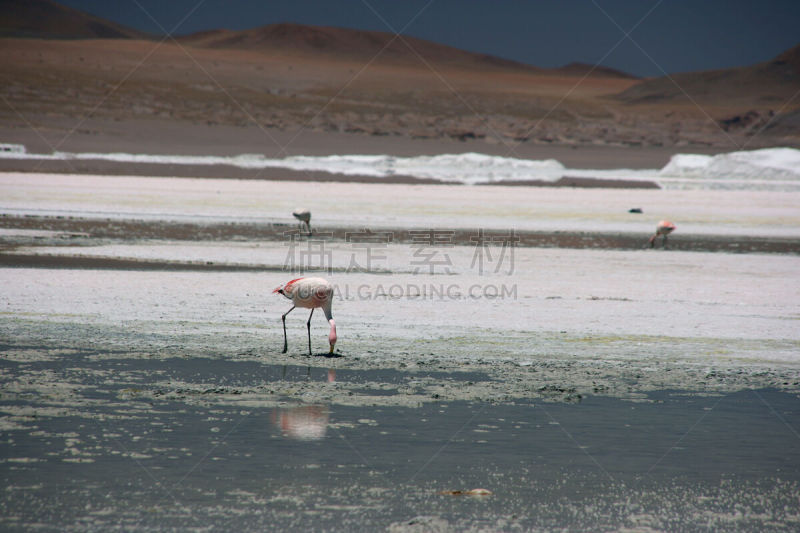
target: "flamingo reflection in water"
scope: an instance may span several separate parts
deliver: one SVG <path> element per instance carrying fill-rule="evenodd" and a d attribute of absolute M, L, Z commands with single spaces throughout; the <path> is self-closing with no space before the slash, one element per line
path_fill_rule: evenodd
<path fill-rule="evenodd" d="M 274 409 L 271 414 L 271 422 L 280 429 L 284 437 L 302 441 L 319 440 L 323 439 L 326 435 L 329 419 L 329 408 L 324 405 L 307 405 L 298 407 Z"/>

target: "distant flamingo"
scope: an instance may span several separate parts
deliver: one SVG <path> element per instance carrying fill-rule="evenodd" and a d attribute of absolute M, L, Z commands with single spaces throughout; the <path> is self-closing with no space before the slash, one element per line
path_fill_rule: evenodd
<path fill-rule="evenodd" d="M 288 347 L 285 318 L 296 307 L 310 308 L 311 312 L 307 323 L 308 335 L 309 355 L 312 355 L 310 329 L 311 318 L 315 308 L 321 307 L 330 325 L 329 342 L 331 355 L 334 350 L 334 346 L 337 340 L 336 325 L 331 312 L 333 293 L 333 286 L 323 278 L 311 277 L 294 279 L 275 289 L 272 293 L 278 293 L 293 301 L 293 307 L 282 316 L 284 339 L 283 353 L 287 352 Z"/>
<path fill-rule="evenodd" d="M 298 219 L 301 223 L 301 229 L 304 225 L 309 235 L 313 234 L 312 233 L 310 226 L 311 213 L 308 209 L 302 208 L 297 208 L 292 213 L 294 217 Z"/>
<path fill-rule="evenodd" d="M 650 238 L 649 242 L 652 249 L 655 245 L 655 242 L 658 237 L 661 236 L 663 237 L 662 248 L 666 248 L 667 242 L 667 235 L 673 231 L 676 227 L 673 223 L 667 220 L 663 220 L 658 223 L 655 235 Z"/>

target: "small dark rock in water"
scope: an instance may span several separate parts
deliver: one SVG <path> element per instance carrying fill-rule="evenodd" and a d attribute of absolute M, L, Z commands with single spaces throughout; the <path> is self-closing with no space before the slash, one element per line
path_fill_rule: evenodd
<path fill-rule="evenodd" d="M 444 490 L 439 492 L 439 494 L 446 495 L 457 495 L 480 496 L 488 496 L 493 494 L 490 490 L 479 488 L 475 489 L 467 490 Z"/>
<path fill-rule="evenodd" d="M 643 210 L 640 208 L 632 208 L 627 212 L 631 213 L 635 213 L 639 214 L 643 213 Z"/>

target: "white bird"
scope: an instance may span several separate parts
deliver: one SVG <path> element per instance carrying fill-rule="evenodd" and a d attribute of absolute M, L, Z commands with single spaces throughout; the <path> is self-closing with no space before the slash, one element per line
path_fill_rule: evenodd
<path fill-rule="evenodd" d="M 278 293 L 293 301 L 294 306 L 282 316 L 284 336 L 284 345 L 282 353 L 286 353 L 288 348 L 285 318 L 296 307 L 310 308 L 311 312 L 307 324 L 308 333 L 309 355 L 312 355 L 310 329 L 311 318 L 315 308 L 321 307 L 330 325 L 329 342 L 331 355 L 334 350 L 334 346 L 337 340 L 336 325 L 331 312 L 333 293 L 333 286 L 323 278 L 315 277 L 309 278 L 298 278 L 290 281 L 274 290 L 273 293 Z"/>
<path fill-rule="evenodd" d="M 667 220 L 663 220 L 658 223 L 655 235 L 650 238 L 649 242 L 652 249 L 655 245 L 655 240 L 660 236 L 663 236 L 662 247 L 666 249 L 667 241 L 667 235 L 675 230 L 676 226 L 671 222 Z"/>
<path fill-rule="evenodd" d="M 311 213 L 308 209 L 302 208 L 297 208 L 292 213 L 295 218 L 299 220 L 301 224 L 301 229 L 304 225 L 309 235 L 313 234 L 312 233 L 310 226 Z"/>

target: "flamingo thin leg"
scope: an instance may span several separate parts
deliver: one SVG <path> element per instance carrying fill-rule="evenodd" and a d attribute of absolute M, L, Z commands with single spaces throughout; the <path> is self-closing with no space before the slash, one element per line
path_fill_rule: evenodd
<path fill-rule="evenodd" d="M 312 308 L 307 324 L 308 334 L 308 338 L 309 356 L 313 355 L 312 354 L 311 344 L 310 329 L 311 317 L 313 316 L 314 308 Z"/>
<path fill-rule="evenodd" d="M 283 327 L 284 337 L 284 345 L 282 353 L 286 353 L 288 349 L 287 335 L 286 330 L 285 319 L 288 314 L 293 310 L 295 309 L 295 306 L 294 306 L 284 314 L 282 316 Z"/>

